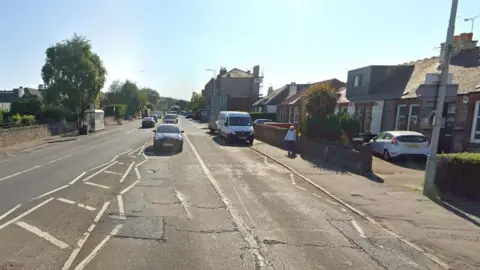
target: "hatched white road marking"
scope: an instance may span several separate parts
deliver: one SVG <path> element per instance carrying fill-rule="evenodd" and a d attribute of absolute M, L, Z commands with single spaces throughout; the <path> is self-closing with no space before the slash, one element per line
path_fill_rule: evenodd
<path fill-rule="evenodd" d="M 294 185 L 296 185 L 296 182 L 293 174 L 290 174 L 291 183 Z"/>
<path fill-rule="evenodd" d="M 96 208 L 86 205 L 82 204 L 78 204 L 74 201 L 68 199 L 62 198 L 57 198 L 57 200 L 68 204 L 75 205 L 81 208 L 83 208 L 90 211 L 95 211 L 96 209 Z"/>
<path fill-rule="evenodd" d="M 120 176 L 123 174 L 120 173 L 107 170 L 103 172 L 111 174 L 120 175 Z"/>
<path fill-rule="evenodd" d="M 113 161 L 113 162 L 106 166 L 100 170 L 96 172 L 84 179 L 82 181 L 86 182 L 87 181 L 98 175 L 117 163 L 117 161 Z"/>
<path fill-rule="evenodd" d="M 31 201 L 39 199 L 56 192 L 66 188 L 70 186 L 69 185 L 65 185 L 63 186 L 62 186 L 58 188 L 45 193 L 30 200 Z"/>
<path fill-rule="evenodd" d="M 27 211 L 23 213 L 11 220 L 1 225 L 0 226 L 0 230 L 17 221 L 31 213 L 37 209 L 41 207 L 54 199 L 53 197 L 52 197 L 33 207 Z"/>
<path fill-rule="evenodd" d="M 98 187 L 106 189 L 110 189 L 110 187 L 108 186 L 98 184 L 90 182 L 84 182 L 84 184 L 85 184 Z"/>
<path fill-rule="evenodd" d="M 135 163 L 135 161 L 132 161 L 127 169 L 121 178 L 119 182 L 122 183 L 123 183 L 123 182 L 131 170 L 133 166 Z"/>
<path fill-rule="evenodd" d="M 138 169 L 138 167 L 134 167 L 136 168 L 134 169 L 138 180 L 142 179 L 141 178 L 140 173 Z"/>
<path fill-rule="evenodd" d="M 137 184 L 138 184 L 140 180 L 138 180 L 136 181 L 129 186 L 127 187 L 118 194 L 122 195 L 128 191 L 132 188 Z"/>
<path fill-rule="evenodd" d="M 3 215 L 0 216 L 0 221 L 6 217 L 11 213 L 13 212 L 21 206 L 21 204 L 19 204 L 3 214 Z"/>
<path fill-rule="evenodd" d="M 65 243 L 57 239 L 48 233 L 43 231 L 36 227 L 21 221 L 18 222 L 16 222 L 17 225 L 34 234 L 38 236 L 39 237 L 43 238 L 61 249 L 64 249 L 70 247 Z"/>
<path fill-rule="evenodd" d="M 120 216 L 125 216 L 124 206 L 123 201 L 122 195 L 117 195 L 117 197 L 119 212 Z"/>
<path fill-rule="evenodd" d="M 355 229 L 359 232 L 360 236 L 360 237 L 365 238 L 366 238 L 365 234 L 363 230 L 357 222 L 353 219 L 352 218 L 351 222 Z"/>
<path fill-rule="evenodd" d="M 86 174 L 86 172 L 84 172 L 82 173 L 70 182 L 69 185 L 73 185 L 74 184 Z"/>

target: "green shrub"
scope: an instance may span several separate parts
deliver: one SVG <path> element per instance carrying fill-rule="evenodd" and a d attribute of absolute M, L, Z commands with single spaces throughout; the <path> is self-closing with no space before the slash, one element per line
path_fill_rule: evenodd
<path fill-rule="evenodd" d="M 4 109 L 0 109 L 0 123 L 1 125 L 4 121 L 4 114 L 8 112 L 8 111 Z"/>
<path fill-rule="evenodd" d="M 359 136 L 361 125 L 360 120 L 353 116 L 343 112 L 342 111 L 339 115 L 342 127 L 343 132 L 347 135 L 349 139 Z"/>
<path fill-rule="evenodd" d="M 49 106 L 42 108 L 41 119 L 44 120 L 52 120 L 57 122 L 61 121 L 65 118 L 66 119 L 70 118 L 75 115 L 76 114 L 67 109 L 63 107 L 54 107 Z"/>
<path fill-rule="evenodd" d="M 274 123 L 276 120 L 276 114 L 274 113 L 255 112 L 250 112 L 249 114 L 250 114 L 252 121 L 254 121 L 258 119 L 271 119 Z"/>
<path fill-rule="evenodd" d="M 104 107 L 105 117 L 112 116 L 120 117 L 124 117 L 126 115 L 127 109 L 128 109 L 126 104 L 111 104 L 113 105 L 108 105 Z"/>
<path fill-rule="evenodd" d="M 21 115 L 21 120 L 20 120 L 22 125 L 30 125 L 34 124 L 35 120 L 35 116 L 31 115 L 23 115 L 22 117 Z"/>
<path fill-rule="evenodd" d="M 17 113 L 18 114 L 13 114 L 9 117 L 9 121 L 8 122 L 13 125 L 21 125 L 22 117 L 21 115 Z"/>
<path fill-rule="evenodd" d="M 477 176 L 480 175 L 480 153 L 471 153 L 463 152 L 465 153 L 445 154 L 439 155 L 437 161 L 437 169 L 435 182 L 438 189 L 443 193 L 451 193 L 459 197 L 463 197 L 476 200 L 480 200 L 480 178 Z"/>
<path fill-rule="evenodd" d="M 338 142 L 343 132 L 342 131 L 342 125 L 341 121 L 340 116 L 335 114 L 330 114 L 332 115 L 327 116 L 327 123 L 326 127 L 327 139 L 331 141 L 336 141 Z"/>
<path fill-rule="evenodd" d="M 17 99 L 12 102 L 10 106 L 10 111 L 12 115 L 20 114 L 21 115 L 32 115 L 36 117 L 39 117 L 41 113 L 41 102 L 35 99 Z"/>

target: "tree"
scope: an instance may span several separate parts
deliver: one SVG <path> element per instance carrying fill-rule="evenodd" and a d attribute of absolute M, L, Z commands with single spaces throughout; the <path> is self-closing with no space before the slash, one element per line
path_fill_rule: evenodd
<path fill-rule="evenodd" d="M 148 102 L 154 106 L 159 102 L 160 98 L 160 96 L 158 92 L 157 91 L 150 88 L 142 88 L 141 91 L 145 92 L 147 96 Z"/>
<path fill-rule="evenodd" d="M 193 92 L 189 103 L 189 109 L 197 109 L 201 107 L 203 100 L 204 97 L 200 94 L 196 92 Z"/>
<path fill-rule="evenodd" d="M 146 107 L 149 102 L 147 92 L 139 90 L 137 84 L 129 80 L 124 81 L 126 82 L 121 82 L 117 80 L 117 81 L 112 82 L 106 95 L 106 105 L 117 104 L 123 104 L 127 105 L 127 115 L 132 115 L 138 112 Z"/>
<path fill-rule="evenodd" d="M 41 72 L 46 90 L 44 96 L 44 102 L 48 105 L 63 106 L 74 112 L 76 107 L 80 107 L 80 119 L 83 119 L 84 111 L 89 108 L 91 103 L 95 103 L 105 83 L 107 72 L 100 57 L 92 51 L 91 43 L 84 37 L 75 34 L 71 39 L 60 42 L 46 50 L 46 60 Z"/>
<path fill-rule="evenodd" d="M 326 116 L 334 113 L 338 98 L 337 89 L 332 88 L 331 84 L 325 83 L 316 84 L 308 89 L 305 95 L 305 106 L 306 110 L 310 115 L 315 116 Z"/>

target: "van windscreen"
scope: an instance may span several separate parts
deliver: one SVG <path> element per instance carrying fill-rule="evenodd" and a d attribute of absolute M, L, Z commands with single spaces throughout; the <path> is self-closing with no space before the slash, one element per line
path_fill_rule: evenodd
<path fill-rule="evenodd" d="M 230 117 L 229 120 L 229 126 L 252 126 L 252 122 L 250 118 L 251 117 Z"/>

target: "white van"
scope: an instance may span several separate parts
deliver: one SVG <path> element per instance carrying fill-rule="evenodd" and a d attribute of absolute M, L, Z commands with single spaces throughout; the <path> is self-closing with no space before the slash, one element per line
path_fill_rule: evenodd
<path fill-rule="evenodd" d="M 254 138 L 254 131 L 252 121 L 249 113 L 244 112 L 230 111 L 221 111 L 217 121 L 218 133 L 226 139 L 228 143 L 232 143 L 236 140 L 244 141 L 248 141 L 250 145 L 253 144 Z"/>

